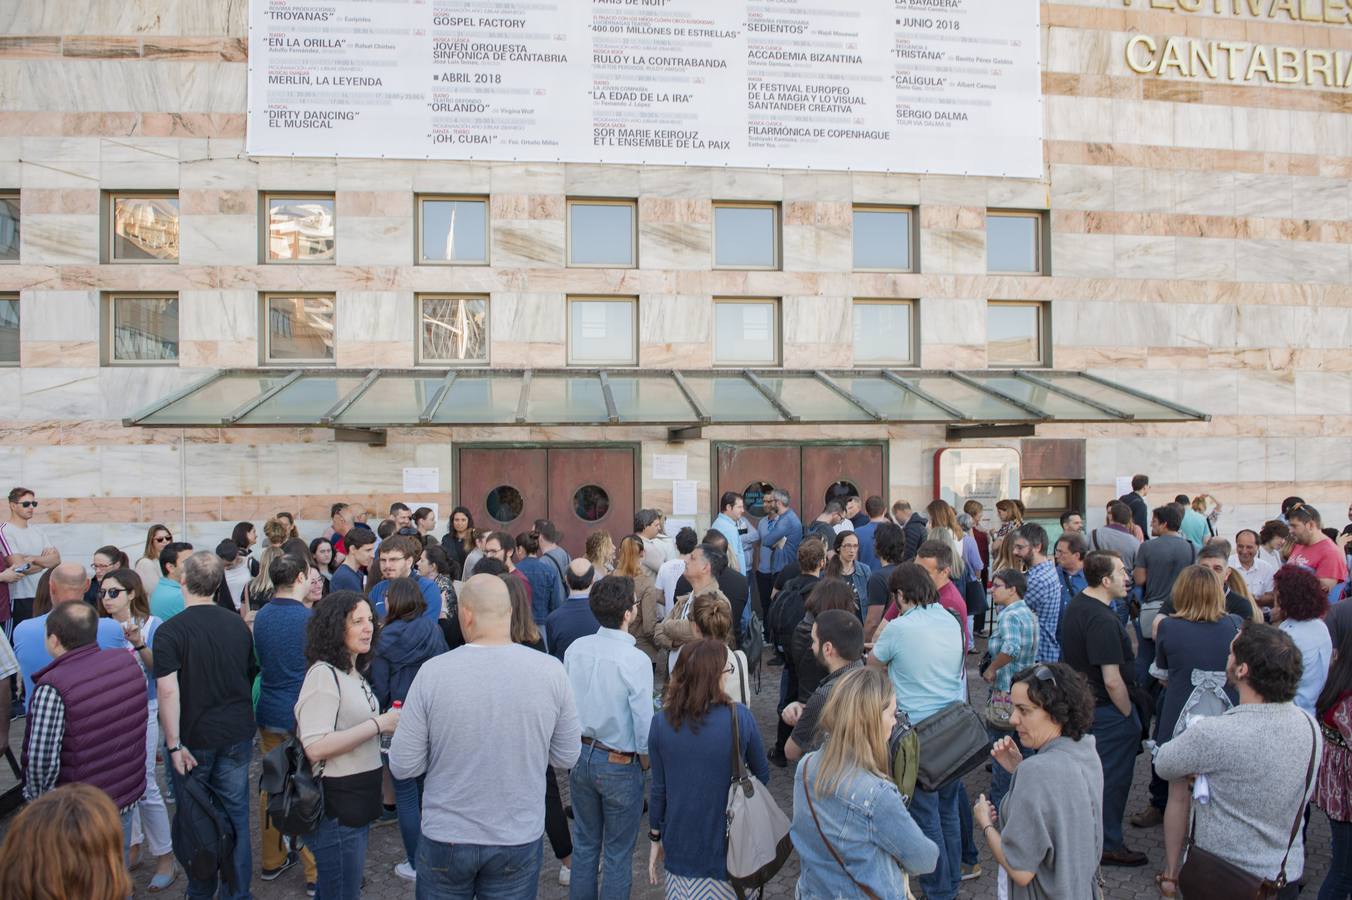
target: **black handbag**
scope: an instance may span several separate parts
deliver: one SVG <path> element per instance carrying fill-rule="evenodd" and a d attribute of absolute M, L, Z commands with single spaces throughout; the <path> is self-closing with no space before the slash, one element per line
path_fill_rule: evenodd
<path fill-rule="evenodd" d="M 915 725 L 914 729 L 919 745 L 919 760 L 916 781 L 917 789 L 936 793 L 987 762 L 993 742 L 987 731 L 984 718 L 966 701 L 959 699 Z M 965 667 L 965 639 L 959 665 Z"/>
<path fill-rule="evenodd" d="M 1289 855 L 1304 818 L 1305 800 L 1309 793 L 1318 751 L 1318 740 L 1312 720 L 1312 748 L 1305 781 L 1306 788 L 1298 808 L 1278 875 L 1275 880 L 1258 876 L 1195 844 L 1196 817 L 1194 813 L 1186 859 L 1180 871 L 1177 884 L 1181 895 L 1188 900 L 1269 900 L 1276 897 L 1286 884 L 1286 867 Z"/>
<path fill-rule="evenodd" d="M 263 759 L 260 787 L 267 795 L 267 815 L 278 831 L 285 835 L 305 835 L 313 833 L 318 827 L 325 813 L 325 798 L 322 780 L 323 762 L 313 768 L 300 740 L 295 734 L 289 734 L 286 739 L 271 750 Z M 341 706 L 341 688 L 336 671 L 330 667 L 339 693 L 339 709 Z M 336 710 L 333 730 L 337 730 L 338 714 Z"/>

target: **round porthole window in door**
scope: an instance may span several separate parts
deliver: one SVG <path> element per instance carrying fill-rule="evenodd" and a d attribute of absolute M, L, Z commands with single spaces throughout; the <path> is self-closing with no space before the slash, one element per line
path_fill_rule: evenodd
<path fill-rule="evenodd" d="M 829 503 L 834 500 L 840 501 L 843 505 L 847 497 L 852 496 L 860 496 L 857 487 L 849 481 L 841 480 L 833 483 L 826 488 L 824 502 Z"/>
<path fill-rule="evenodd" d="M 520 492 L 515 488 L 509 485 L 499 485 L 490 491 L 485 501 L 486 510 L 490 518 L 505 525 L 520 517 L 524 508 L 524 501 Z"/>
<path fill-rule="evenodd" d="M 610 502 L 607 492 L 600 486 L 593 484 L 587 484 L 577 489 L 573 496 L 573 503 L 575 515 L 584 522 L 597 522 L 606 516 L 610 507 Z"/>
<path fill-rule="evenodd" d="M 753 482 L 747 486 L 743 493 L 743 497 L 746 515 L 759 518 L 766 514 L 765 503 L 775 488 L 770 482 Z"/>

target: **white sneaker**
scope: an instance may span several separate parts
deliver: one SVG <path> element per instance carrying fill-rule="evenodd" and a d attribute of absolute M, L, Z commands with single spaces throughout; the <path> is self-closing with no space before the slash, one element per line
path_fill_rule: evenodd
<path fill-rule="evenodd" d="M 407 881 L 416 882 L 416 873 L 412 865 L 407 860 L 397 864 L 394 868 L 395 874 L 402 879 Z"/>
<path fill-rule="evenodd" d="M 569 866 L 565 865 L 560 867 L 558 878 L 558 883 L 562 886 L 569 886 L 571 882 L 571 870 Z"/>

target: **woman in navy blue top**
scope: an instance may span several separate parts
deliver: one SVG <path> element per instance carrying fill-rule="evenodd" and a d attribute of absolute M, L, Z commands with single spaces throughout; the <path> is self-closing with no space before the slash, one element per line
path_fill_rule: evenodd
<path fill-rule="evenodd" d="M 736 898 L 726 873 L 726 806 L 732 775 L 732 715 L 737 716 L 741 753 L 749 770 L 764 783 L 768 783 L 769 769 L 763 743 L 752 714 L 744 705 L 731 703 L 721 684 L 728 656 L 725 644 L 706 638 L 685 646 L 665 690 L 662 714 L 653 717 L 648 744 L 652 778 L 649 810 L 651 850 L 649 861 L 649 881 L 656 885 L 658 864 L 664 860 L 667 900 L 691 898 Z"/>

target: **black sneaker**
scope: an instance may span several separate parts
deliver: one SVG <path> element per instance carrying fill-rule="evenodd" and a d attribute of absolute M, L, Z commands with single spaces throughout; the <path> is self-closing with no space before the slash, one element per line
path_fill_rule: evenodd
<path fill-rule="evenodd" d="M 784 768 L 788 766 L 788 759 L 782 751 L 772 750 L 767 756 L 769 762 L 777 767 Z"/>
<path fill-rule="evenodd" d="M 279 867 L 270 869 L 266 868 L 262 869 L 260 875 L 261 880 L 268 882 L 275 880 L 290 868 L 297 864 L 299 860 L 299 856 L 297 852 L 293 850 L 288 852 L 285 862 Z"/>

